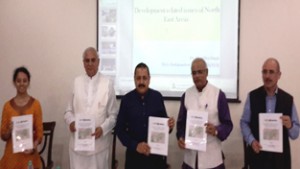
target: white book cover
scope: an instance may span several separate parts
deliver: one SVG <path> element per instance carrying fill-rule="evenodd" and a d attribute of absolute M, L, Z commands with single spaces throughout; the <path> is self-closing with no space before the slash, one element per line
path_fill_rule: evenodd
<path fill-rule="evenodd" d="M 262 147 L 262 151 L 275 152 L 283 153 L 283 126 L 282 121 L 280 117 L 282 116 L 282 113 L 260 113 L 259 116 L 259 141 Z"/>
<path fill-rule="evenodd" d="M 76 127 L 75 135 L 74 150 L 77 151 L 94 151 L 95 149 L 95 136 L 92 136 L 92 135 L 95 131 L 95 119 L 94 115 L 82 113 L 78 114 L 76 114 L 75 119 L 75 129 Z"/>
<path fill-rule="evenodd" d="M 148 133 L 148 137 L 147 141 L 149 146 L 150 146 L 150 153 L 153 154 L 162 155 L 167 156 L 168 154 L 169 133 L 168 118 L 154 117 L 153 117 L 149 117 Z"/>
<path fill-rule="evenodd" d="M 33 118 L 32 114 L 30 114 L 28 115 L 16 116 L 12 117 L 13 127 L 12 133 L 13 149 L 13 153 L 24 152 L 25 150 L 32 149 L 33 147 Z"/>
<path fill-rule="evenodd" d="M 185 145 L 187 149 L 189 149 L 201 151 L 206 151 L 207 139 L 206 127 L 205 123 L 206 124 L 208 120 L 208 112 L 204 111 L 193 111 L 189 110 L 187 113 L 186 127 L 185 136 Z"/>

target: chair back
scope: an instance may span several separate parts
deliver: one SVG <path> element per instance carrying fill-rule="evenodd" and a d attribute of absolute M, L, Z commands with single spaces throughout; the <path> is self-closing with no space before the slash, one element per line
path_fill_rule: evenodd
<path fill-rule="evenodd" d="M 248 147 L 247 143 L 243 140 L 243 144 L 244 156 L 244 165 L 242 169 L 249 169 L 249 154 L 247 148 Z"/>
<path fill-rule="evenodd" d="M 116 135 L 115 128 L 112 132 L 113 136 L 113 140 L 112 151 L 112 161 L 111 168 L 113 169 L 117 169 L 118 167 L 118 160 L 116 158 Z"/>
<path fill-rule="evenodd" d="M 50 169 L 52 168 L 54 164 L 52 160 L 52 149 L 53 139 L 54 131 L 56 123 L 55 121 L 51 122 L 43 122 L 43 124 L 44 134 L 43 132 L 44 137 L 43 139 L 42 146 L 39 152 L 42 163 L 43 169 Z M 46 164 L 44 158 L 42 156 L 44 153 L 47 148 L 47 152 L 46 157 L 47 159 Z"/>

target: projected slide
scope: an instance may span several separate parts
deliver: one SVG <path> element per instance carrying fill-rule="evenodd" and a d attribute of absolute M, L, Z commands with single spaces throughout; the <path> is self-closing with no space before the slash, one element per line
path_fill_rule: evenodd
<path fill-rule="evenodd" d="M 207 61 L 216 65 L 210 68 L 210 72 L 214 75 L 219 74 L 220 50 L 220 0 L 200 1 L 192 1 L 188 3 L 182 3 L 185 1 L 174 1 L 177 3 L 172 3 L 169 1 L 154 1 L 140 0 L 135 0 L 133 7 L 133 64 L 135 65 L 142 61 L 149 64 L 152 70 L 152 75 L 188 75 L 190 72 L 189 66 L 191 61 L 186 57 L 191 57 L 193 58 L 200 55 L 215 59 Z M 199 6 L 198 9 L 194 7 Z"/>
<path fill-rule="evenodd" d="M 144 62 L 149 66 L 151 75 L 150 87 L 160 91 L 165 97 L 180 97 L 187 88 L 193 85 L 190 66 L 193 59 L 197 57 L 201 57 L 205 59 L 208 65 L 209 71 L 209 81 L 219 87 L 225 92 L 227 97 L 233 99 L 237 98 L 237 75 L 238 43 L 238 0 L 226 0 L 226 2 L 221 0 L 120 0 L 99 0 L 98 23 L 98 49 L 101 57 L 100 68 L 101 72 L 110 76 L 114 79 L 116 94 L 123 95 L 134 88 L 133 75 L 135 66 L 140 62 Z"/>

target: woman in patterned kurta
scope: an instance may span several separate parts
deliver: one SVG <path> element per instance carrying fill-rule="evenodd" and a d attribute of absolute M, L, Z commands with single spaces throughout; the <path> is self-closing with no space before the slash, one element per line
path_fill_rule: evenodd
<path fill-rule="evenodd" d="M 15 70 L 13 78 L 13 81 L 17 91 L 17 95 L 13 98 L 5 103 L 2 114 L 1 133 L 1 139 L 6 142 L 5 151 L 0 163 L 0 169 L 27 169 L 28 161 L 31 160 L 33 165 L 35 169 L 41 169 L 41 163 L 39 155 L 37 150 L 37 146 L 42 140 L 43 135 L 42 112 L 41 107 L 39 101 L 28 95 L 27 91 L 30 81 L 30 75 L 27 69 L 23 67 L 20 67 Z M 34 148 L 20 153 L 13 153 L 12 134 L 12 124 L 11 120 L 13 116 L 29 115 L 27 114 L 33 114 L 33 142 Z"/>

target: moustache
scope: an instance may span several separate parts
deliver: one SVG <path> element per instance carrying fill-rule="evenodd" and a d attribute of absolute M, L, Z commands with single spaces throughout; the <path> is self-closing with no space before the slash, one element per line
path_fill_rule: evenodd
<path fill-rule="evenodd" d="M 140 88 L 144 88 L 146 86 L 143 84 L 139 84 L 138 87 Z"/>
<path fill-rule="evenodd" d="M 272 82 L 272 80 L 268 78 L 264 80 L 266 81 L 264 82 Z"/>

